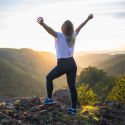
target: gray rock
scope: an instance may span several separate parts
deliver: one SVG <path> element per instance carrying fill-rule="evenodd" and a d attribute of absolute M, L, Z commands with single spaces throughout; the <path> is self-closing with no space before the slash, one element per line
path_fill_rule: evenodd
<path fill-rule="evenodd" d="M 94 103 L 93 106 L 103 106 L 103 103 L 101 102 L 96 102 L 98 103 Z"/>
<path fill-rule="evenodd" d="M 11 118 L 5 118 L 1 120 L 1 125 L 17 125 L 17 121 L 15 120 L 9 119 Z"/>
<path fill-rule="evenodd" d="M 108 106 L 103 106 L 105 107 L 101 107 L 102 113 L 102 115 L 103 117 L 109 114 L 110 114 L 111 110 Z"/>
<path fill-rule="evenodd" d="M 40 98 L 36 96 L 36 97 L 33 98 L 29 101 L 34 104 L 39 105 L 41 104 L 41 99 Z"/>
<path fill-rule="evenodd" d="M 117 101 L 116 104 L 116 108 L 122 108 L 123 105 L 122 105 L 121 101 Z"/>
<path fill-rule="evenodd" d="M 8 100 L 10 99 L 6 96 L 2 96 L 1 98 L 0 96 L 0 101 L 3 102 L 7 101 Z"/>
<path fill-rule="evenodd" d="M 3 102 L 0 102 L 0 106 L 1 104 L 0 108 L 6 108 L 7 107 L 7 103 Z"/>
<path fill-rule="evenodd" d="M 0 119 L 1 119 L 8 117 L 1 112 L 0 113 Z"/>
<path fill-rule="evenodd" d="M 49 116 L 49 120 L 52 120 L 54 118 L 50 117 Z"/>
<path fill-rule="evenodd" d="M 104 106 L 108 106 L 111 102 L 110 100 L 105 100 L 104 105 Z"/>
<path fill-rule="evenodd" d="M 28 105 L 30 101 L 28 98 L 25 97 L 21 99 L 20 102 L 21 105 Z"/>
<path fill-rule="evenodd" d="M 18 120 L 18 125 L 21 125 L 22 123 L 22 121 L 20 120 Z"/>
<path fill-rule="evenodd" d="M 109 105 L 109 106 L 113 107 L 117 105 L 116 104 L 113 100 Z"/>
<path fill-rule="evenodd" d="M 7 103 L 12 103 L 16 101 L 16 100 L 20 100 L 21 98 L 16 97 L 14 98 L 9 98 L 11 99 L 4 101 Z"/>
<path fill-rule="evenodd" d="M 45 118 L 41 118 L 40 121 L 40 123 L 46 123 L 47 121 L 47 119 Z"/>
<path fill-rule="evenodd" d="M 108 120 L 107 119 L 102 117 L 103 118 L 100 118 L 98 122 L 102 125 L 108 125 Z"/>
<path fill-rule="evenodd" d="M 122 102 L 120 100 L 116 100 L 116 102 Z"/>

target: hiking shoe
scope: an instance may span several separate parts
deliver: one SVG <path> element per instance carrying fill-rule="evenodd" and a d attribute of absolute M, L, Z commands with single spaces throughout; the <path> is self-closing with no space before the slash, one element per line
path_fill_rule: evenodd
<path fill-rule="evenodd" d="M 53 100 L 51 98 L 49 101 L 48 96 L 45 101 L 42 102 L 42 104 L 52 104 L 53 102 Z"/>
<path fill-rule="evenodd" d="M 72 109 L 72 107 L 66 109 L 67 111 L 72 113 L 73 114 L 77 114 L 76 109 Z"/>

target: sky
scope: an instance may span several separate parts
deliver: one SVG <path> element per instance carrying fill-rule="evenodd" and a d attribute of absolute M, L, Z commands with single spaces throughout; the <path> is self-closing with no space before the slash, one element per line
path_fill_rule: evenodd
<path fill-rule="evenodd" d="M 41 16 L 44 20 L 45 24 L 46 24 L 52 28 L 57 32 L 61 32 L 61 26 L 65 20 L 70 20 L 74 25 L 75 30 L 80 24 L 86 20 L 89 14 L 93 14 L 93 19 L 88 22 L 81 30 L 78 35 L 75 46 L 75 51 L 83 51 L 104 50 L 117 51 L 121 51 L 125 50 L 125 0 L 0 0 L 0 48 L 30 48 L 37 51 L 45 51 L 49 52 L 56 53 L 55 48 L 55 42 L 54 37 L 47 33 L 42 26 L 37 23 L 37 17 Z"/>

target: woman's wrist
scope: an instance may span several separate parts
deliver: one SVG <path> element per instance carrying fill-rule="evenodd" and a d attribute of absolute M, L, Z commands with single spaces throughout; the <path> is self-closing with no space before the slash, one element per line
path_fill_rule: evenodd
<path fill-rule="evenodd" d="M 87 18 L 87 22 L 88 21 L 91 19 Z"/>
<path fill-rule="evenodd" d="M 39 24 L 42 26 L 44 26 L 44 23 Z"/>

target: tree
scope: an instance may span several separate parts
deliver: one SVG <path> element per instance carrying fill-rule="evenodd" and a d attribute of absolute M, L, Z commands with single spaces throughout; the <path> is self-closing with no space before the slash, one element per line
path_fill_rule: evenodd
<path fill-rule="evenodd" d="M 89 84 L 88 84 L 85 86 L 84 82 L 81 86 L 80 84 L 78 88 L 77 87 L 78 98 L 83 106 L 84 105 L 90 104 L 90 105 L 94 103 L 96 100 L 97 94 L 94 93 L 91 88 L 88 90 L 87 90 L 89 86 Z"/>
<path fill-rule="evenodd" d="M 108 94 L 107 99 L 112 100 L 110 101 L 119 100 L 124 104 L 125 104 L 125 74 L 123 75 L 122 76 L 120 75 L 119 74 L 118 79 L 116 83 L 111 92 L 110 94 L 109 92 L 109 96 Z"/>

